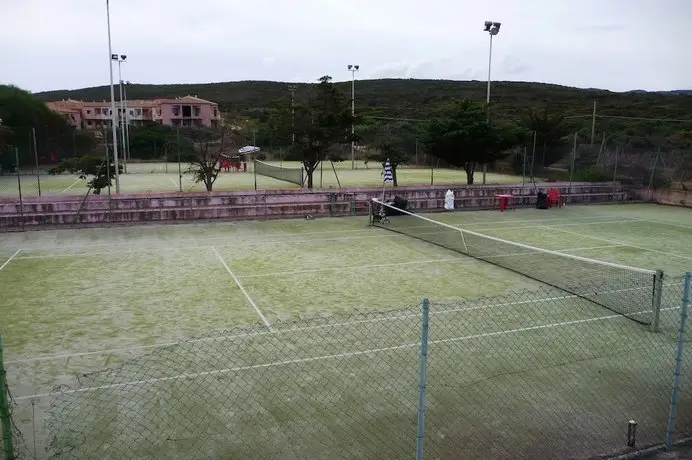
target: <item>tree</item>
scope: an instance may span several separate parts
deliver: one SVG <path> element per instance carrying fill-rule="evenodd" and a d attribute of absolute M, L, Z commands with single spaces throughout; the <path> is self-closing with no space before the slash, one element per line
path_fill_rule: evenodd
<path fill-rule="evenodd" d="M 422 139 L 428 153 L 449 164 L 456 167 L 463 167 L 467 175 L 467 183 L 471 186 L 474 182 L 474 174 L 477 166 L 491 163 L 505 156 L 505 152 L 520 141 L 520 132 L 516 127 L 490 124 L 486 120 L 485 107 L 481 104 L 467 100 L 461 100 L 449 105 L 438 117 L 427 122 L 424 129 Z"/>
<path fill-rule="evenodd" d="M 391 142 L 387 141 L 382 141 L 378 147 L 378 152 L 367 156 L 367 161 L 376 161 L 380 163 L 384 166 L 386 161 L 389 160 L 391 168 L 394 186 L 398 186 L 398 180 L 397 176 L 398 166 L 407 164 L 409 160 L 409 156 L 406 153 Z"/>
<path fill-rule="evenodd" d="M 88 179 L 91 175 L 91 179 L 86 183 L 92 190 L 93 194 L 99 195 L 102 190 L 112 185 L 112 181 L 115 175 L 115 166 L 113 162 L 108 162 L 111 163 L 107 167 L 105 158 L 101 158 L 90 156 L 82 156 L 84 157 L 69 158 L 61 160 L 59 164 L 49 170 L 49 174 L 54 175 L 58 175 L 67 172 L 78 175 L 80 179 Z M 119 164 L 118 172 L 122 173 L 123 167 Z"/>
<path fill-rule="evenodd" d="M 565 145 L 565 137 L 569 135 L 570 131 L 566 124 L 566 120 L 563 115 L 550 113 L 549 108 L 545 105 L 542 109 L 534 108 L 528 109 L 522 119 L 522 126 L 531 133 L 535 132 L 536 136 L 536 145 L 542 147 L 542 159 L 540 164 L 542 167 L 549 166 L 564 157 L 568 152 L 559 148 Z"/>
<path fill-rule="evenodd" d="M 321 162 L 327 158 L 330 150 L 335 144 L 349 142 L 351 138 L 350 128 L 353 120 L 348 99 L 332 84 L 330 76 L 324 76 L 319 79 L 319 83 L 307 103 L 301 104 L 294 103 L 295 115 L 284 107 L 279 114 L 278 118 L 283 138 L 289 138 L 295 133 L 295 141 L 292 145 L 290 155 L 299 158 L 303 165 L 307 176 L 307 188 L 313 188 L 313 174 Z"/>
<path fill-rule="evenodd" d="M 0 85 L 0 118 L 4 127 L 2 135 L 2 142 L 18 149 L 20 164 L 33 164 L 34 160 L 33 147 L 34 136 L 39 154 L 55 153 L 61 156 L 69 156 L 76 150 L 75 145 L 80 144 L 83 152 L 88 153 L 96 146 L 95 136 L 86 132 L 78 134 L 74 127 L 69 125 L 66 119 L 61 115 L 52 111 L 41 100 L 31 93 L 11 85 Z M 16 161 L 12 157 L 12 165 Z"/>
<path fill-rule="evenodd" d="M 197 183 L 203 183 L 207 192 L 212 192 L 214 184 L 221 169 L 221 156 L 226 155 L 237 149 L 242 138 L 241 134 L 237 131 L 233 131 L 226 126 L 222 126 L 219 130 L 202 129 L 188 133 L 195 139 L 194 146 L 195 153 L 190 160 L 190 164 L 186 172 L 193 176 L 193 180 Z"/>

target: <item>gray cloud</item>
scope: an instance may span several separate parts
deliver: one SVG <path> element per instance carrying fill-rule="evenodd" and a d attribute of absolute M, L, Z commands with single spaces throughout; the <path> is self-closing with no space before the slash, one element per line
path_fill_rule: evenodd
<path fill-rule="evenodd" d="M 128 55 L 129 62 L 123 66 L 124 78 L 139 83 L 181 83 L 242 80 L 312 81 L 326 73 L 338 80 L 350 80 L 345 64 L 358 64 L 362 67 L 356 78 L 438 78 L 483 80 L 487 77 L 488 37 L 482 30 L 484 19 L 502 21 L 502 30 L 493 42 L 493 80 L 525 80 L 621 90 L 640 88 L 652 90 L 692 88 L 692 61 L 687 43 L 692 42 L 689 20 L 692 15 L 692 3 L 688 0 L 584 0 L 577 2 L 546 0 L 464 0 L 294 0 L 290 2 L 275 0 L 165 0 L 111 0 L 113 51 Z M 16 84 L 34 91 L 100 85 L 109 83 L 105 0 L 4 0 L 0 17 L 0 82 Z"/>

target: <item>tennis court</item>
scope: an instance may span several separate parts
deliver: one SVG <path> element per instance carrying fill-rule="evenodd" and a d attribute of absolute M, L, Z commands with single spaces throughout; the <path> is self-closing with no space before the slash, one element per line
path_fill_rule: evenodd
<path fill-rule="evenodd" d="M 163 192 L 201 192 L 205 190 L 203 184 L 194 182 L 191 175 L 185 173 L 189 165 L 181 163 L 182 179 L 179 176 L 177 163 L 130 163 L 128 167 L 128 173 L 120 176 L 121 192 L 129 194 Z M 351 169 L 351 161 L 335 163 L 336 175 L 329 162 L 314 172 L 314 187 L 319 188 L 377 187 L 382 185 L 382 169 L 380 165 L 370 164 L 367 168 L 363 162 L 358 162 L 357 169 Z M 40 185 L 42 195 L 81 195 L 87 192 L 86 181 L 72 175 L 54 176 L 43 174 L 38 177 L 24 172 L 20 177 L 23 196 L 37 196 Z M 397 173 L 400 186 L 431 185 L 466 185 L 466 176 L 463 171 L 443 168 L 407 167 L 403 165 Z M 238 191 L 254 189 L 256 178 L 258 189 L 277 189 L 298 188 L 293 184 L 262 175 L 254 176 L 252 163 L 248 163 L 248 172 L 222 171 L 214 185 L 214 191 Z M 0 197 L 19 196 L 19 189 L 16 176 L 8 175 L 0 175 Z M 487 177 L 487 184 L 521 183 L 522 178 L 517 176 L 489 173 Z M 301 167 L 300 162 L 284 162 L 272 161 L 267 164 L 295 169 Z M 478 183 L 482 180 L 480 172 L 477 177 Z"/>
<path fill-rule="evenodd" d="M 361 332 L 348 330 L 337 345 L 300 339 L 300 331 L 284 342 L 279 332 L 287 321 L 310 317 L 383 311 L 415 305 L 426 296 L 436 305 L 473 304 L 474 299 L 513 295 L 522 290 L 546 289 L 546 285 L 502 268 L 413 238 L 369 226 L 365 217 L 331 219 L 239 222 L 69 230 L 7 234 L 0 244 L 0 282 L 4 287 L 3 331 L 10 388 L 18 404 L 19 425 L 28 438 L 35 430 L 40 448 L 45 439 L 44 416 L 31 416 L 46 409 L 47 395 L 56 384 L 73 384 L 75 375 L 97 370 L 160 348 L 161 344 L 250 325 L 263 328 L 276 346 L 277 357 L 264 356 L 265 360 L 281 362 L 284 356 L 347 354 L 414 343 L 419 328 L 406 322 L 366 341 Z M 502 213 L 485 211 L 435 214 L 431 218 L 481 234 L 573 255 L 666 272 L 669 277 L 679 276 L 692 266 L 692 212 L 685 209 L 648 205 L 606 205 L 602 206 L 573 206 L 545 211 L 530 209 Z M 579 325 L 573 331 L 603 338 L 593 342 L 593 353 L 625 347 L 648 329 L 587 301 L 576 299 L 567 303 L 574 308 L 557 308 L 555 302 L 494 302 L 448 321 L 435 340 L 459 342 L 478 336 L 484 339 L 475 346 L 480 355 L 493 358 L 496 368 L 512 368 L 511 354 L 499 352 L 510 343 L 492 340 L 496 333 L 540 326 L 541 337 L 514 335 L 511 347 L 524 348 L 546 360 L 558 362 L 569 357 L 565 349 L 544 349 L 566 326 Z M 458 362 L 457 367 L 431 368 L 431 372 L 459 372 L 458 386 L 480 378 L 483 373 Z M 299 379 L 292 380 L 286 366 L 276 366 L 277 374 L 246 378 L 271 379 L 298 392 Z M 391 369 L 381 371 L 378 378 L 403 381 L 408 378 Z M 661 327 L 674 332 L 675 315 L 667 315 Z M 328 393 L 339 380 L 325 375 L 324 392 Z M 304 365 L 317 372 L 320 359 Z M 415 372 L 417 356 L 415 349 L 410 352 Z M 242 362 L 258 354 L 248 353 L 238 360 Z M 278 447 L 266 444 L 268 456 Z M 360 372 L 367 375 L 369 367 L 363 364 Z M 661 371 L 650 367 L 641 372 Z M 667 338 L 662 346 L 673 346 Z"/>

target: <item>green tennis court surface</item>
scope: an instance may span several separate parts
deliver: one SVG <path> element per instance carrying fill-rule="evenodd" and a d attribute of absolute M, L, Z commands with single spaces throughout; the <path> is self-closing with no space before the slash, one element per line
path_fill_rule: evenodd
<path fill-rule="evenodd" d="M 121 192 L 130 194 L 160 192 L 178 192 L 181 187 L 177 163 L 133 163 L 128 166 L 128 173 L 120 176 Z M 314 172 L 314 186 L 317 188 L 382 187 L 382 167 L 378 164 L 370 164 L 367 169 L 362 162 L 358 162 L 357 169 L 351 169 L 351 161 L 335 164 L 337 177 L 329 164 Z M 70 175 L 53 176 L 42 174 L 37 181 L 36 175 L 24 174 L 20 176 L 23 196 L 38 196 L 39 180 L 42 195 L 81 195 L 87 192 L 86 181 Z M 214 186 L 214 191 L 238 191 L 254 189 L 256 179 L 258 189 L 282 189 L 299 188 L 291 183 L 260 175 L 255 176 L 250 162 L 248 172 L 220 172 Z M 430 185 L 431 181 L 437 185 L 466 185 L 466 176 L 463 171 L 439 168 L 432 169 L 423 167 L 401 167 L 397 173 L 400 186 Z M 19 196 L 19 190 L 16 176 L 2 175 L 0 179 L 0 197 Z M 182 163 L 182 191 L 187 192 L 201 192 L 205 190 L 203 184 L 194 182 L 191 175 L 185 173 L 189 165 Z M 522 177 L 501 174 L 489 173 L 487 177 L 487 184 L 522 183 Z M 301 168 L 300 162 L 279 162 L 273 161 L 268 163 L 275 166 L 282 166 L 286 168 Z M 477 183 L 483 179 L 480 172 L 477 176 Z"/>
<path fill-rule="evenodd" d="M 605 418 L 623 380 L 639 374 L 642 382 L 630 397 L 640 400 L 639 409 L 654 408 L 669 398 L 671 358 L 656 363 L 652 356 L 672 357 L 679 294 L 674 285 L 662 316 L 662 334 L 651 334 L 646 327 L 584 300 L 570 297 L 523 276 L 422 241 L 367 226 L 367 217 L 329 219 L 215 223 L 70 230 L 6 234 L 0 244 L 1 265 L 14 256 L 0 271 L 4 299 L 3 328 L 9 384 L 19 407 L 16 412 L 21 430 L 41 446 L 46 442 L 45 412 L 51 389 L 57 384 L 74 385 L 75 375 L 100 369 L 152 351 L 149 360 L 165 359 L 166 353 L 183 353 L 188 345 L 171 349 L 156 346 L 198 336 L 224 337 L 221 356 L 211 346 L 192 364 L 188 355 L 179 373 L 204 371 L 206 366 L 239 367 L 261 363 L 262 367 L 227 373 L 217 379 L 223 391 L 203 402 L 204 390 L 193 392 L 185 379 L 186 396 L 199 405 L 198 415 L 210 413 L 221 396 L 246 412 L 241 418 L 226 418 L 238 455 L 273 456 L 305 426 L 296 416 L 299 405 L 322 427 L 352 407 L 369 407 L 362 417 L 382 412 L 384 428 L 371 434 L 393 458 L 408 458 L 410 451 L 397 451 L 415 428 L 419 326 L 417 302 L 430 297 L 434 309 L 450 313 L 431 318 L 430 429 L 443 450 L 459 446 L 458 436 L 463 432 L 491 441 L 488 416 L 504 407 L 531 420 L 535 409 L 526 394 L 551 400 L 549 415 L 555 419 L 588 408 L 599 413 L 604 438 L 612 436 Z M 509 212 L 463 212 L 428 215 L 434 219 L 479 233 L 534 246 L 625 265 L 664 270 L 671 283 L 692 266 L 692 211 L 651 205 L 603 205 Z M 331 326 L 315 336 L 302 319 L 318 316 L 329 325 L 332 315 L 369 314 L 408 306 L 406 319 L 391 319 L 374 326 Z M 590 401 L 560 396 L 577 381 L 584 382 L 613 367 L 620 372 Z M 303 455 L 347 447 L 347 432 L 356 433 L 364 419 L 347 419 L 322 443 L 307 443 Z M 262 340 L 228 339 L 223 332 L 242 326 L 262 332 Z M 515 427 L 500 427 L 504 441 L 518 443 L 526 437 Z M 347 396 L 318 415 L 321 402 L 340 388 Z M 98 374 L 89 385 L 111 385 L 124 376 Z M 276 436 L 236 424 L 253 417 Z M 314 377 L 310 392 L 319 392 L 311 402 L 304 399 L 306 374 Z M 180 400 L 184 388 L 174 383 L 169 403 Z M 375 454 L 362 446 L 355 458 Z M 178 455 L 199 445 L 176 446 Z M 401 438 L 392 435 L 394 426 L 401 427 Z M 229 439 L 222 436 L 218 444 L 228 447 Z M 526 376 L 537 386 L 532 394 Z M 140 380 L 151 377 L 144 368 Z M 228 344 L 240 343 L 237 353 Z M 184 436 L 184 423 L 176 435 Z"/>

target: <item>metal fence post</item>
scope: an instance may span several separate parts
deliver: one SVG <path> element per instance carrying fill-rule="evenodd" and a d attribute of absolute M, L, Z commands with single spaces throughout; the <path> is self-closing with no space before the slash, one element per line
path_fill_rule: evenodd
<path fill-rule="evenodd" d="M 5 459 L 10 460 L 14 460 L 15 459 L 12 435 L 12 427 L 11 414 L 6 389 L 7 387 L 3 356 L 3 338 L 0 333 L 0 423 L 2 426 L 3 447 L 5 452 Z"/>
<path fill-rule="evenodd" d="M 19 206 L 21 225 L 23 231 L 25 227 L 25 222 L 23 210 L 23 199 L 21 183 L 21 179 L 19 159 L 18 149 L 19 148 L 15 147 L 15 156 L 17 179 L 19 199 Z"/>
<path fill-rule="evenodd" d="M 684 289 L 682 304 L 680 312 L 680 322 L 679 337 L 677 345 L 675 369 L 674 374 L 674 381 L 665 442 L 666 450 L 672 449 L 674 431 L 675 429 L 677 410 L 680 388 L 680 380 L 683 352 L 687 323 L 688 309 L 690 297 L 690 286 L 692 283 L 692 273 L 687 272 L 685 276 Z"/>
<path fill-rule="evenodd" d="M 658 270 L 654 276 L 654 282 L 653 303 L 652 307 L 653 311 L 653 316 L 652 320 L 651 327 L 652 332 L 658 332 L 659 328 L 660 320 L 661 305 L 663 286 L 663 281 L 664 273 L 662 270 Z"/>
<path fill-rule="evenodd" d="M 422 303 L 421 347 L 420 356 L 419 391 L 419 401 L 418 412 L 417 433 L 416 460 L 423 460 L 423 451 L 425 430 L 424 425 L 426 402 L 426 387 L 427 367 L 428 345 L 429 313 L 429 301 L 426 297 Z"/>
<path fill-rule="evenodd" d="M 36 133 L 35 128 L 32 128 L 32 139 L 34 151 L 35 163 L 36 171 L 36 175 L 38 191 L 38 196 L 41 196 L 41 189 L 40 176 L 39 165 L 37 145 L 36 138 Z"/>

